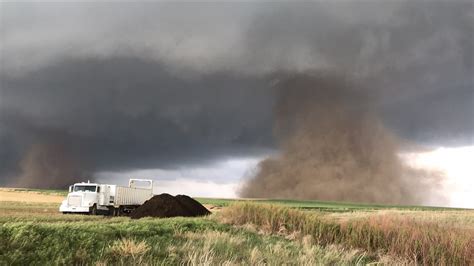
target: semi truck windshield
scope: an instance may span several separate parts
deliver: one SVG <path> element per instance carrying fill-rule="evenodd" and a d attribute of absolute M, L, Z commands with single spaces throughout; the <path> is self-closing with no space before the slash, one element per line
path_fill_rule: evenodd
<path fill-rule="evenodd" d="M 74 187 L 74 192 L 78 192 L 82 191 L 87 192 L 96 192 L 96 190 L 97 186 L 91 186 L 81 185 L 77 185 L 75 186 Z"/>

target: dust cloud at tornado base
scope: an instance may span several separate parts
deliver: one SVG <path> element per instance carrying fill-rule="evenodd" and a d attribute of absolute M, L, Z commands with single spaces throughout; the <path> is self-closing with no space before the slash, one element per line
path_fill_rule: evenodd
<path fill-rule="evenodd" d="M 240 192 L 242 197 L 257 198 L 312 199 L 334 201 L 347 201 L 394 204 L 421 204 L 428 198 L 439 203 L 443 201 L 443 196 L 436 193 L 442 174 L 413 168 L 405 164 L 399 156 L 401 140 L 384 126 L 374 109 L 367 91 L 357 87 L 355 83 L 336 75 L 319 74 L 317 75 L 296 75 L 285 80 L 276 85 L 278 94 L 274 112 L 275 116 L 275 133 L 281 152 L 278 156 L 269 158 L 260 163 L 255 176 L 246 182 Z"/>

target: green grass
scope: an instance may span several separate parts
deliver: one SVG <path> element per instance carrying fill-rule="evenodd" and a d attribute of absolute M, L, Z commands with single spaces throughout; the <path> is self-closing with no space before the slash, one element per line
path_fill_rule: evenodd
<path fill-rule="evenodd" d="M 292 241 L 279 236 L 263 235 L 245 229 L 219 223 L 214 218 L 181 218 L 159 219 L 147 218 L 139 220 L 131 220 L 127 217 L 105 218 L 98 220 L 39 222 L 32 217 L 21 221 L 2 221 L 0 228 L 0 262 L 7 265 L 103 264 L 114 264 L 135 265 L 139 264 L 160 265 L 192 265 L 205 264 L 209 265 L 238 264 L 250 265 L 263 264 L 275 265 L 288 264 L 349 264 L 370 262 L 372 258 L 357 250 L 346 250 L 333 246 L 323 248 L 313 244 L 310 240 L 300 241 Z"/>
<path fill-rule="evenodd" d="M 36 203 L 14 202 L 10 202 L 0 201 L 0 224 L 4 224 L 10 222 L 46 222 L 51 223 L 56 222 L 79 221 L 86 221 L 103 220 L 103 216 L 75 215 L 64 215 L 59 212 L 59 204 L 55 203 Z"/>

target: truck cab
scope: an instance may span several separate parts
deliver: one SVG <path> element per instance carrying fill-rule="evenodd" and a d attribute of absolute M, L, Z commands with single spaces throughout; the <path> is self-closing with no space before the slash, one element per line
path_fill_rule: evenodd
<path fill-rule="evenodd" d="M 88 213 L 93 215 L 101 213 L 106 214 L 112 214 L 117 215 L 117 213 L 129 212 L 140 205 L 153 196 L 153 181 L 145 179 L 130 179 L 128 188 L 115 185 L 84 182 L 74 184 L 69 187 L 69 192 L 66 198 L 62 203 L 59 209 L 60 212 L 65 213 Z M 147 185 L 143 187 L 139 186 L 140 183 L 144 183 Z"/>
<path fill-rule="evenodd" d="M 77 183 L 69 187 L 69 192 L 67 197 L 62 203 L 60 207 L 60 211 L 64 213 L 74 212 L 81 213 L 86 213 L 97 214 L 97 206 L 98 200 L 101 194 L 101 185 L 96 183 L 87 183 L 83 182 L 81 183 Z"/>

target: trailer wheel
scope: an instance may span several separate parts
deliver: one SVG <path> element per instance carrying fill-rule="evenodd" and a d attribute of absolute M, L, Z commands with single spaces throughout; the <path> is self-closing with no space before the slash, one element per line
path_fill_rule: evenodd
<path fill-rule="evenodd" d="M 97 207 L 95 203 L 91 208 L 90 206 L 89 214 L 92 215 L 97 215 Z"/>
<path fill-rule="evenodd" d="M 125 210 L 123 206 L 119 206 L 118 211 L 118 216 L 125 216 L 126 215 Z"/>

